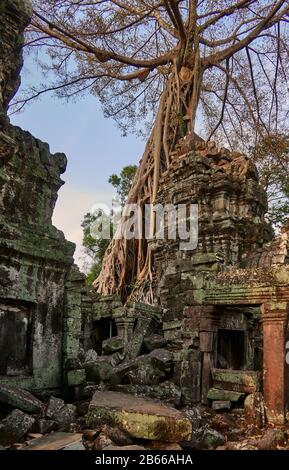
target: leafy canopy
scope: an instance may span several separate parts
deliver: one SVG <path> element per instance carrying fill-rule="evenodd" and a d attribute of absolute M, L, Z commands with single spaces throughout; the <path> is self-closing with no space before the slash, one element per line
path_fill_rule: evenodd
<path fill-rule="evenodd" d="M 34 97 L 49 89 L 66 98 L 78 96 L 88 91 L 99 98 L 106 116 L 112 116 L 118 121 L 124 133 L 129 129 L 137 132 L 152 125 L 162 90 L 175 66 L 182 77 L 190 70 L 198 73 L 200 92 L 198 103 L 199 118 L 206 122 L 207 138 L 214 134 L 234 145 L 236 141 L 244 146 L 257 134 L 284 129 L 288 102 L 288 18 L 289 6 L 288 0 L 165 0 L 161 1 L 155 0 L 33 0 L 34 16 L 27 33 L 27 46 L 38 51 L 40 46 L 46 54 L 43 66 L 45 74 L 45 80 L 42 87 L 34 87 L 14 105 L 19 108 Z M 50 71 L 51 81 L 47 82 Z"/>

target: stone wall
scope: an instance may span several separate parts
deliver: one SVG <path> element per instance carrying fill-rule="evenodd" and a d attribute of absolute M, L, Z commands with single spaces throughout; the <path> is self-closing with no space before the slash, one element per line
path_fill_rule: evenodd
<path fill-rule="evenodd" d="M 0 106 L 2 114 L 0 121 L 0 314 L 0 380 L 35 389 L 48 389 L 61 388 L 63 384 L 63 358 L 64 290 L 67 274 L 73 262 L 74 244 L 65 240 L 63 233 L 52 225 L 52 215 L 57 198 L 57 193 L 63 182 L 59 176 L 65 171 L 67 161 L 65 155 L 60 153 L 52 155 L 48 145 L 35 138 L 31 134 L 11 125 L 6 114 L 9 102 L 19 86 L 19 74 L 22 62 L 22 54 L 23 30 L 30 20 L 31 6 L 30 2 L 17 0 L 3 0 L 0 7 Z"/>
<path fill-rule="evenodd" d="M 173 354 L 174 366 L 174 382 L 181 390 L 183 404 L 225 402 L 227 407 L 239 401 L 250 390 L 244 385 L 254 379 L 254 390 L 263 390 L 269 419 L 276 422 L 284 421 L 289 405 L 289 388 L 284 384 L 289 372 L 284 357 L 287 338 L 289 282 L 288 275 L 288 225 L 283 228 L 280 237 L 275 241 L 271 227 L 265 221 L 267 206 L 266 195 L 259 184 L 257 171 L 253 163 L 244 156 L 226 149 L 218 149 L 215 144 L 197 140 L 194 147 L 185 138 L 179 145 L 174 155 L 174 169 L 161 179 L 157 202 L 163 204 L 198 204 L 199 211 L 198 244 L 195 250 L 180 250 L 180 239 L 151 241 L 155 264 L 155 294 L 162 308 L 163 334 L 167 342 L 167 349 Z M 264 381 L 260 381 L 259 372 L 264 372 Z M 280 383 L 279 392 L 271 383 Z M 280 371 L 276 376 L 276 362 Z M 214 380 L 221 375 L 223 380 Z"/>
<path fill-rule="evenodd" d="M 200 139 L 196 143 L 194 147 L 187 148 L 185 140 L 181 141 L 173 157 L 173 167 L 171 172 L 161 177 L 157 203 L 178 205 L 183 204 L 187 205 L 198 204 L 198 242 L 197 249 L 191 250 L 180 250 L 180 240 L 159 240 L 152 245 L 155 259 L 156 275 L 157 283 L 161 286 L 164 276 L 187 270 L 195 270 L 194 266 L 206 265 L 210 269 L 214 269 L 218 261 L 227 265 L 237 265 L 246 254 L 260 248 L 273 237 L 272 229 L 265 221 L 265 216 L 267 209 L 267 196 L 258 181 L 258 175 L 255 165 L 246 157 L 236 152 L 231 152 L 225 148 L 218 148 L 212 141 L 208 144 Z"/>
<path fill-rule="evenodd" d="M 125 306 L 118 295 L 110 295 L 102 296 L 96 293 L 93 288 L 87 285 L 85 275 L 80 272 L 77 266 L 73 266 L 69 272 L 65 286 L 65 320 L 64 354 L 69 362 L 75 361 L 80 357 L 84 357 L 87 352 L 92 350 L 100 357 L 103 353 L 103 343 L 107 340 L 117 336 L 122 339 L 125 345 L 125 359 L 135 358 L 141 353 L 143 346 L 143 340 L 145 336 L 161 330 L 162 318 L 162 311 L 160 307 L 137 302 L 127 302 Z"/>

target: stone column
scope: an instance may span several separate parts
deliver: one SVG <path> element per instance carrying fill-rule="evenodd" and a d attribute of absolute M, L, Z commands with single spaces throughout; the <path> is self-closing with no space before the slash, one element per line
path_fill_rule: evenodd
<path fill-rule="evenodd" d="M 120 318 L 115 318 L 115 321 L 117 329 L 117 335 L 123 338 L 123 339 L 125 343 L 129 342 L 132 336 L 134 327 L 135 319 L 130 317 L 118 317 Z"/>
<path fill-rule="evenodd" d="M 288 313 L 288 304 L 285 302 L 276 302 L 261 305 L 263 328 L 263 388 L 267 417 L 268 421 L 275 424 L 284 424 L 286 413 L 286 367 L 288 367 L 286 363 L 286 333 Z"/>
<path fill-rule="evenodd" d="M 85 290 L 85 276 L 81 274 L 77 267 L 72 267 L 66 282 L 65 291 L 64 331 L 63 332 L 63 351 L 65 380 L 66 384 L 70 387 L 76 387 L 85 383 L 86 379 L 85 370 L 79 364 L 80 340 L 82 332 L 82 291 Z"/>
<path fill-rule="evenodd" d="M 136 319 L 137 319 L 135 328 L 133 334 L 133 336 L 130 341 L 128 345 L 127 355 L 130 360 L 136 357 L 140 354 L 143 342 L 144 337 L 150 335 L 155 329 L 156 324 L 153 315 L 146 315 L 142 312 L 138 312 L 136 309 Z"/>
<path fill-rule="evenodd" d="M 214 348 L 215 338 L 218 322 L 218 320 L 214 313 L 214 307 L 203 307 L 201 315 L 200 328 L 200 350 L 203 354 L 202 379 L 202 404 L 208 404 L 207 396 L 208 392 L 211 387 L 212 380 L 211 375 L 211 370 L 213 366 Z"/>

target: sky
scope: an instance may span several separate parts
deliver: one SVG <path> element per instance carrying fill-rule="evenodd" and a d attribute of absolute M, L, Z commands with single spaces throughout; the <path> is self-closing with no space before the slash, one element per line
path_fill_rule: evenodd
<path fill-rule="evenodd" d="M 33 102 L 20 113 L 10 116 L 11 123 L 19 126 L 41 140 L 49 143 L 51 152 L 64 152 L 68 159 L 67 171 L 61 176 L 65 183 L 59 191 L 53 218 L 53 222 L 56 227 L 63 231 L 67 239 L 76 243 L 75 261 L 82 267 L 83 263 L 82 236 L 81 222 L 85 213 L 89 211 L 95 204 L 109 204 L 113 189 L 108 182 L 109 176 L 114 173 L 118 174 L 125 165 L 137 164 L 141 157 L 145 142 L 133 136 L 123 137 L 113 120 L 104 118 L 97 99 L 90 95 L 78 101 L 67 103 L 63 100 L 55 97 L 51 94 L 42 95 L 41 99 Z M 34 61 L 28 58 L 22 71 L 22 88 L 31 83 L 39 87 L 40 73 Z"/>

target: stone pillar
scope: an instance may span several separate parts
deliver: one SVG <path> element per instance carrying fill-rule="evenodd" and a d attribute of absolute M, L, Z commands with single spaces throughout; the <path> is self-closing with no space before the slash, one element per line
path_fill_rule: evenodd
<path fill-rule="evenodd" d="M 288 367 L 286 364 L 286 335 L 288 312 L 288 304 L 284 302 L 267 303 L 261 306 L 263 326 L 263 388 L 267 417 L 268 421 L 275 424 L 282 424 L 285 422 L 286 410 L 286 367 Z"/>
<path fill-rule="evenodd" d="M 149 335 L 156 331 L 160 321 L 160 308 L 156 306 L 153 306 L 141 303 L 134 302 L 128 305 L 127 319 L 134 320 L 132 327 L 134 327 L 132 336 L 129 340 L 127 347 L 127 358 L 132 359 L 136 357 L 140 354 L 143 343 L 144 337 Z"/>
<path fill-rule="evenodd" d="M 212 383 L 211 372 L 213 365 L 214 351 L 215 337 L 217 329 L 218 321 L 214 313 L 214 307 L 203 307 L 203 312 L 201 313 L 200 330 L 200 350 L 203 354 L 202 379 L 202 404 L 208 404 L 207 395 Z"/>
<path fill-rule="evenodd" d="M 121 337 L 124 341 L 125 343 L 129 342 L 132 336 L 135 320 L 135 318 L 129 317 L 118 317 L 120 318 L 115 318 L 115 321 L 117 329 L 117 335 Z"/>
<path fill-rule="evenodd" d="M 65 299 L 64 325 L 63 338 L 63 351 L 65 379 L 66 384 L 70 387 L 75 387 L 83 384 L 86 380 L 85 370 L 81 366 L 79 362 L 80 342 L 82 323 L 82 296 L 83 286 L 85 290 L 85 278 L 83 274 L 82 275 L 77 267 L 73 266 L 70 271 L 68 278 L 66 282 Z"/>

